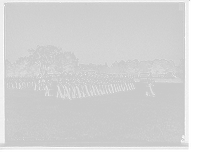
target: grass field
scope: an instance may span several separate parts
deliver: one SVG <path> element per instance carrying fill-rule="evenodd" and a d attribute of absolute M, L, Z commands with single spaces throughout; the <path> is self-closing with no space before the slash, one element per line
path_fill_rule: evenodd
<path fill-rule="evenodd" d="M 107 96 L 73 100 L 73 101 L 66 100 L 64 101 L 50 97 L 43 97 L 41 93 L 37 93 L 21 91 L 5 91 L 6 131 L 6 146 L 50 146 L 81 147 L 87 146 L 98 147 L 126 147 L 149 146 L 182 146 L 181 141 L 182 135 L 184 135 L 184 118 L 185 112 L 184 99 L 184 84 L 162 83 L 156 83 L 155 88 L 156 97 L 144 97 L 144 90 L 140 84 L 136 85 L 136 90 L 122 93 L 118 93 Z"/>

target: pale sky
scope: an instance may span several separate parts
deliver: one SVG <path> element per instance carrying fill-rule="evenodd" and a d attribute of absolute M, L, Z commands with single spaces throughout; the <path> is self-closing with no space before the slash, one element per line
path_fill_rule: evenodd
<path fill-rule="evenodd" d="M 185 41 L 184 37 L 185 33 L 185 26 L 184 13 L 185 15 L 184 3 L 180 2 L 172 3 L 135 3 L 132 2 L 128 3 L 7 3 L 4 8 L 5 10 L 5 57 L 13 62 L 20 57 L 28 55 L 28 49 L 35 48 L 39 45 L 53 45 L 63 49 L 63 51 L 72 51 L 79 59 L 80 63 L 87 63 L 104 64 L 106 61 L 109 65 L 115 61 L 134 59 L 143 60 L 164 59 L 171 60 L 178 62 L 179 59 L 184 58 L 185 50 Z"/>

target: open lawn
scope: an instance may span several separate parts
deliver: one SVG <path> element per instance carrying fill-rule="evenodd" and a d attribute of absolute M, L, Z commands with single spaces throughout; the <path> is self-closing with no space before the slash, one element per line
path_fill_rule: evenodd
<path fill-rule="evenodd" d="M 159 142 L 180 143 L 181 136 L 184 134 L 184 83 L 157 83 L 154 89 L 157 97 L 145 97 L 145 93 L 146 87 L 144 83 L 135 83 L 136 90 L 132 91 L 124 92 L 107 95 L 71 100 L 64 100 L 55 98 L 56 90 L 55 84 L 50 91 L 54 95 L 50 97 L 44 97 L 44 91 L 33 92 L 33 88 L 26 88 L 21 90 L 15 89 L 5 89 L 5 131 L 6 141 L 13 141 L 17 139 L 31 140 L 32 139 L 39 141 L 48 141 L 56 139 L 63 141 L 67 141 L 71 140 L 76 141 L 138 141 Z"/>

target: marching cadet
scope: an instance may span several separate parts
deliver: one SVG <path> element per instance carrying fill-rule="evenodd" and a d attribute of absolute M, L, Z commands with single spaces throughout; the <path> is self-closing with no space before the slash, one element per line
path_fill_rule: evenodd
<path fill-rule="evenodd" d="M 45 91 L 45 78 L 43 76 L 41 81 L 42 91 Z"/>
<path fill-rule="evenodd" d="M 70 81 L 71 93 L 72 99 L 75 99 L 77 96 L 75 84 L 74 78 L 71 76 L 70 77 Z"/>
<path fill-rule="evenodd" d="M 62 82 L 60 81 L 62 81 L 60 77 L 58 77 L 57 80 L 57 89 L 56 98 L 60 98 L 58 97 L 63 98 L 64 98 L 62 93 L 61 90 L 61 86 Z"/>
<path fill-rule="evenodd" d="M 50 86 L 51 88 L 53 84 L 53 80 L 52 77 L 49 77 L 50 82 Z"/>
<path fill-rule="evenodd" d="M 50 97 L 50 90 L 49 92 L 50 81 L 48 77 L 44 78 L 45 82 L 44 81 L 45 88 L 45 92 L 44 96 Z"/>
<path fill-rule="evenodd" d="M 34 84 L 35 78 L 32 78 L 31 81 L 31 87 L 34 87 L 36 85 Z"/>
<path fill-rule="evenodd" d="M 102 82 L 101 78 L 98 78 L 98 86 L 100 95 L 103 96 L 104 94 L 103 87 L 102 86 Z"/>
<path fill-rule="evenodd" d="M 41 81 L 42 81 L 40 76 L 39 78 L 38 76 L 38 91 L 41 91 Z"/>
<path fill-rule="evenodd" d="M 24 78 L 21 78 L 21 84 L 24 89 L 25 87 L 25 85 Z"/>
<path fill-rule="evenodd" d="M 16 89 L 17 87 L 17 78 L 14 78 L 14 83 Z"/>
<path fill-rule="evenodd" d="M 91 95 L 89 91 L 89 83 L 85 76 L 82 78 L 84 83 L 83 84 L 84 90 L 85 88 L 85 93 L 87 97 L 91 97 Z"/>
<path fill-rule="evenodd" d="M 36 77 L 33 83 L 34 83 L 34 89 L 32 90 L 37 91 L 38 81 Z"/>
<path fill-rule="evenodd" d="M 22 87 L 21 81 L 22 83 L 22 81 L 19 77 L 18 84 L 18 89 L 21 89 Z"/>
<path fill-rule="evenodd" d="M 107 94 L 111 94 L 110 88 L 108 84 L 108 79 L 106 77 L 105 81 L 105 85 L 107 90 Z"/>
<path fill-rule="evenodd" d="M 11 88 L 15 87 L 13 85 L 13 78 L 11 78 L 10 82 Z"/>
<path fill-rule="evenodd" d="M 80 79 L 79 81 L 78 77 L 77 75 L 75 81 L 76 85 L 75 83 L 76 87 L 78 98 L 83 98 L 82 95 L 81 89 L 80 86 L 80 81 L 79 83 Z"/>
<path fill-rule="evenodd" d="M 97 96 L 96 89 L 95 91 L 94 85 L 95 83 L 93 79 L 91 78 L 89 78 L 89 79 L 91 83 L 91 88 L 94 96 Z"/>
<path fill-rule="evenodd" d="M 118 93 L 119 91 L 116 78 L 114 78 L 114 81 L 115 93 Z"/>
<path fill-rule="evenodd" d="M 93 78 L 94 86 L 96 92 L 99 97 L 101 95 L 98 87 L 98 82 L 96 78 Z"/>
<path fill-rule="evenodd" d="M 127 79 L 126 78 L 122 81 L 124 82 L 125 90 L 123 91 L 130 91 L 131 89 L 129 85 L 129 83 Z"/>
<path fill-rule="evenodd" d="M 112 88 L 112 83 L 109 77 L 108 82 L 108 83 L 110 90 L 110 94 L 113 94 L 114 92 Z"/>
<path fill-rule="evenodd" d="M 105 91 L 103 87 L 103 82 L 101 74 L 98 80 L 99 82 L 99 91 L 102 96 L 105 94 Z"/>
<path fill-rule="evenodd" d="M 86 92 L 84 88 L 84 83 L 82 79 L 81 78 L 82 75 L 78 76 L 77 75 L 77 79 L 79 83 L 80 91 L 82 95 L 83 99 L 84 98 L 86 97 Z"/>
<path fill-rule="evenodd" d="M 103 77 L 102 76 L 101 83 L 102 81 L 101 86 L 103 90 L 103 93 L 104 95 L 107 94 L 107 90 L 105 84 L 105 78 Z"/>
<path fill-rule="evenodd" d="M 147 89 L 145 95 L 146 96 L 150 96 L 148 95 L 155 97 L 156 94 L 154 92 L 152 87 L 154 87 L 155 86 L 152 80 L 151 73 L 148 74 L 147 83 L 146 82 Z"/>
<path fill-rule="evenodd" d="M 86 88 L 88 89 L 89 97 L 91 97 L 95 95 L 93 94 L 90 80 L 86 77 L 85 76 L 86 84 Z"/>
<path fill-rule="evenodd" d="M 61 88 L 60 86 L 63 97 L 62 99 L 68 98 L 67 97 L 67 92 L 65 88 L 66 80 L 64 76 L 61 80 Z"/>
<path fill-rule="evenodd" d="M 115 92 L 113 88 L 113 83 L 111 78 L 109 78 L 109 83 L 112 95 L 113 94 L 115 93 Z"/>
<path fill-rule="evenodd" d="M 135 90 L 134 79 L 134 78 L 133 76 L 131 80 L 130 78 L 131 85 L 131 89 L 134 90 Z"/>
<path fill-rule="evenodd" d="M 63 98 L 62 99 L 68 98 L 68 93 L 67 93 L 67 90 L 65 89 L 65 86 L 66 86 L 66 80 L 65 77 L 62 78 L 61 82 L 63 82 L 61 83 L 61 89 L 63 89 L 61 91 L 63 95 Z M 63 92 L 62 91 L 63 91 Z"/>
<path fill-rule="evenodd" d="M 66 94 L 69 100 L 73 99 L 72 98 L 71 94 L 72 95 L 71 93 L 70 80 L 67 76 L 66 79 L 65 86 Z"/>

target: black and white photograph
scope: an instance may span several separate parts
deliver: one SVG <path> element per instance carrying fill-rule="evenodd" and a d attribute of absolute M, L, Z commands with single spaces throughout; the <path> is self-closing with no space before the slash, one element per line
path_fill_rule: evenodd
<path fill-rule="evenodd" d="M 9 147 L 34 147 L 99 148 L 159 148 L 163 147 L 170 148 L 188 148 L 187 91 L 187 42 L 186 2 L 132 2 L 31 2 L 4 2 L 4 92 L 5 142 L 2 146 Z"/>

